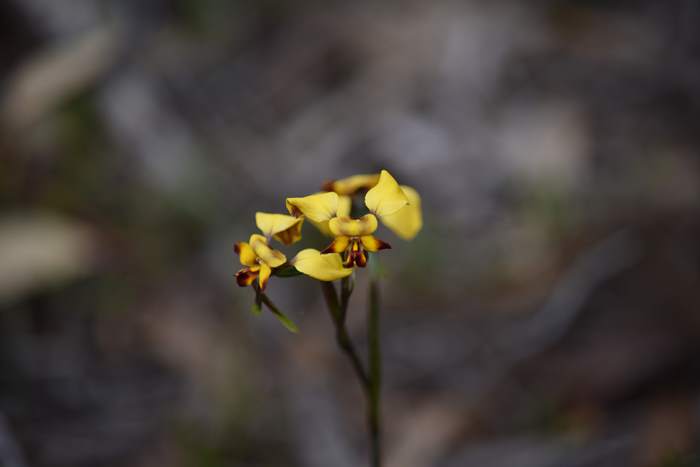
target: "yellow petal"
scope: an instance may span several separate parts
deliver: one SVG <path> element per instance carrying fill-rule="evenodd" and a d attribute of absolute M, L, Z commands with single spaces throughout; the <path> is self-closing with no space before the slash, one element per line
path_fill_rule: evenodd
<path fill-rule="evenodd" d="M 379 178 L 379 174 L 361 174 L 325 183 L 322 188 L 327 191 L 332 191 L 340 195 L 351 196 L 360 190 L 365 189 L 369 190 L 376 185 Z"/>
<path fill-rule="evenodd" d="M 371 214 L 368 214 L 359 219 L 353 219 L 346 216 L 340 217 L 336 217 L 330 220 L 328 225 L 329 229 L 334 236 L 348 236 L 353 237 L 358 236 L 371 235 L 377 228 L 377 220 L 375 216 Z"/>
<path fill-rule="evenodd" d="M 342 259 L 338 253 L 322 254 L 317 250 L 311 248 L 300 251 L 291 262 L 297 270 L 316 279 L 323 281 L 332 281 L 346 277 L 352 273 L 352 269 L 344 268 L 342 264 Z"/>
<path fill-rule="evenodd" d="M 397 182 L 388 171 L 382 170 L 377 185 L 368 191 L 365 197 L 365 203 L 369 210 L 380 217 L 392 214 L 408 204 L 408 199 Z"/>
<path fill-rule="evenodd" d="M 252 248 L 249 243 L 243 242 L 237 242 L 234 246 L 235 253 L 239 255 L 239 258 L 242 265 L 247 266 L 252 266 L 256 265 L 256 256 Z"/>
<path fill-rule="evenodd" d="M 315 222 L 320 222 L 327 221 L 336 216 L 338 208 L 338 196 L 336 193 L 328 192 L 326 193 L 319 193 L 303 197 L 291 198 L 286 198 L 286 206 L 289 212 L 294 216 L 303 215 L 311 220 Z"/>
<path fill-rule="evenodd" d="M 251 268 L 244 268 L 237 272 L 235 276 L 237 284 L 241 287 L 250 286 L 259 275 L 258 269 L 254 270 Z"/>
<path fill-rule="evenodd" d="M 380 219 L 383 224 L 404 240 L 410 240 L 414 238 L 422 228 L 423 223 L 422 219 L 421 200 L 420 196 L 416 190 L 408 186 L 402 185 L 401 188 L 409 200 L 409 204 L 405 206 L 395 213 L 381 217 Z"/>
<path fill-rule="evenodd" d="M 350 242 L 350 238 L 346 236 L 340 236 L 336 237 L 329 247 L 322 251 L 322 253 L 340 253 L 344 252 L 347 248 Z"/>
<path fill-rule="evenodd" d="M 280 266 L 286 262 L 286 258 L 284 254 L 276 250 L 271 248 L 267 245 L 267 241 L 264 236 L 257 234 L 252 234 L 249 242 L 255 254 L 259 259 L 270 267 L 274 268 Z"/>
<path fill-rule="evenodd" d="M 352 198 L 349 196 L 345 196 L 341 195 L 339 198 L 338 203 L 337 216 L 350 216 L 352 207 Z"/>
<path fill-rule="evenodd" d="M 380 250 L 386 249 L 390 249 L 391 247 L 389 244 L 371 235 L 366 236 L 361 236 L 360 240 L 365 250 L 372 252 L 376 252 Z"/>
<path fill-rule="evenodd" d="M 260 290 L 264 290 L 271 275 L 271 268 L 265 264 L 261 264 L 258 278 L 259 282 Z"/>
<path fill-rule="evenodd" d="M 298 218 L 293 216 L 282 214 L 275 214 L 260 212 L 256 212 L 256 226 L 268 237 L 273 237 L 277 240 L 286 245 L 292 244 L 301 239 L 301 229 L 303 222 L 303 218 Z"/>

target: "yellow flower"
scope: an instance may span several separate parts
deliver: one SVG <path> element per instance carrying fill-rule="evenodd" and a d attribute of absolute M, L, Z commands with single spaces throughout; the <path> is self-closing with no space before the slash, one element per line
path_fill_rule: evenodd
<path fill-rule="evenodd" d="M 414 188 L 404 185 L 399 185 L 409 202 L 408 204 L 392 214 L 385 214 L 381 219 L 382 223 L 400 237 L 405 240 L 410 240 L 414 238 L 422 228 L 422 221 L 421 200 L 419 194 Z M 351 176 L 343 179 L 326 182 L 323 186 L 324 190 L 337 193 L 341 199 L 345 198 L 349 204 L 349 197 L 354 195 L 363 190 L 370 190 L 376 186 L 381 178 L 381 174 L 364 174 Z M 338 215 L 349 215 L 349 208 L 347 213 L 341 214 L 339 211 Z"/>
<path fill-rule="evenodd" d="M 252 285 L 257 277 L 260 290 L 264 290 L 273 268 L 277 268 L 286 262 L 286 258 L 284 254 L 268 246 L 268 242 L 266 237 L 258 234 L 252 234 L 248 243 L 244 242 L 239 242 L 235 244 L 234 250 L 239 256 L 240 262 L 245 267 L 236 273 L 236 280 L 239 286 L 243 287 Z"/>
<path fill-rule="evenodd" d="M 346 268 L 354 265 L 360 267 L 366 267 L 367 259 L 366 251 L 375 252 L 384 249 L 391 248 L 389 244 L 378 239 L 372 235 L 377 228 L 377 218 L 372 214 L 368 214 L 359 219 L 355 219 L 345 216 L 332 218 L 329 222 L 329 228 L 335 237 L 334 241 L 323 253 L 345 253 L 345 260 L 343 264 Z"/>
<path fill-rule="evenodd" d="M 377 218 L 383 222 L 389 218 L 387 225 L 394 230 L 402 231 L 405 237 L 416 228 L 416 216 L 396 215 L 410 203 L 409 198 L 388 171 L 382 170 L 374 185 L 365 195 L 365 204 L 371 212 L 358 219 L 352 219 L 344 208 L 341 213 L 341 197 L 335 192 L 320 193 L 300 198 L 288 198 L 286 202 L 290 214 L 298 216 L 302 215 L 309 218 L 313 223 L 323 226 L 334 238 L 332 244 L 321 253 L 334 254 L 343 254 L 343 261 L 338 267 L 349 268 L 353 266 L 364 267 L 367 262 L 366 252 L 374 252 L 391 247 L 388 243 L 382 241 L 373 236 L 378 226 Z M 348 193 L 362 184 L 370 184 L 369 175 L 358 176 L 338 185 L 343 193 Z M 313 275 L 298 268 L 303 273 Z"/>
<path fill-rule="evenodd" d="M 275 214 L 260 212 L 256 212 L 256 225 L 267 238 L 273 238 L 286 245 L 290 245 L 297 242 L 301 239 L 301 230 L 303 222 L 303 218 L 282 214 Z"/>

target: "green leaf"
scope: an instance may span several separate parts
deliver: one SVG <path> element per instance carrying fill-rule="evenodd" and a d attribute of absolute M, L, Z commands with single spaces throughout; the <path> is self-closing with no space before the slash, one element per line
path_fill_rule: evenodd
<path fill-rule="evenodd" d="M 271 310 L 273 314 L 284 327 L 291 332 L 297 334 L 299 330 L 296 324 L 289 318 L 278 310 Z"/>
<path fill-rule="evenodd" d="M 273 270 L 273 275 L 279 277 L 283 278 L 294 277 L 302 275 L 302 273 L 297 270 L 294 266 L 283 266 Z"/>
<path fill-rule="evenodd" d="M 263 293 L 259 294 L 260 299 L 280 322 L 286 329 L 293 333 L 298 333 L 298 328 L 296 324 L 276 307 L 272 301 Z"/>

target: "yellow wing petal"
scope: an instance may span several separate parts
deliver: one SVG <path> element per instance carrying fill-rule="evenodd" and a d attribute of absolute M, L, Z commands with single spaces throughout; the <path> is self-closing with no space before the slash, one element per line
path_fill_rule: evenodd
<path fill-rule="evenodd" d="M 297 216 L 301 214 L 315 222 L 322 222 L 327 221 L 336 216 L 338 209 L 338 194 L 331 192 L 319 193 L 303 197 L 291 198 L 286 198 L 286 206 L 291 215 Z"/>
<path fill-rule="evenodd" d="M 252 266 L 256 265 L 256 257 L 255 253 L 249 243 L 243 242 L 237 242 L 234 246 L 235 253 L 239 255 L 239 258 L 242 265 L 247 266 Z"/>
<path fill-rule="evenodd" d="M 301 239 L 301 229 L 304 218 L 281 214 L 275 214 L 260 212 L 256 212 L 256 225 L 266 236 L 273 237 L 277 240 L 286 245 L 293 244 Z"/>
<path fill-rule="evenodd" d="M 422 217 L 421 200 L 420 196 L 416 190 L 408 186 L 401 186 L 404 193 L 409 200 L 409 204 L 392 214 L 381 217 L 380 219 L 383 224 L 404 240 L 410 240 L 414 238 L 422 228 L 423 222 Z"/>
<path fill-rule="evenodd" d="M 291 262 L 300 272 L 316 279 L 323 281 L 332 281 L 346 277 L 352 273 L 352 269 L 344 268 L 342 262 L 340 255 L 336 253 L 322 254 L 317 250 L 311 248 L 300 251 Z"/>
<path fill-rule="evenodd" d="M 250 244 L 257 257 L 270 267 L 273 268 L 280 266 L 286 262 L 286 258 L 284 254 L 277 250 L 270 248 L 267 244 L 266 238 L 258 234 L 253 234 L 250 238 Z"/>
<path fill-rule="evenodd" d="M 388 171 L 382 170 L 377 185 L 368 191 L 365 197 L 365 203 L 369 210 L 380 217 L 389 215 L 394 213 L 408 204 L 408 199 L 397 182 Z"/>

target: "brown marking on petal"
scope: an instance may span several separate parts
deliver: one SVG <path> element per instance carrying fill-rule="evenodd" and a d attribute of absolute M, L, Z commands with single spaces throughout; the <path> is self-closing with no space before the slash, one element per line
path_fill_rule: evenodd
<path fill-rule="evenodd" d="M 350 251 L 347 255 L 343 262 L 343 267 L 348 268 L 352 268 L 354 263 L 354 257 Z"/>
<path fill-rule="evenodd" d="M 256 271 L 252 271 L 248 268 L 244 268 L 237 272 L 235 276 L 237 284 L 241 287 L 249 286 L 254 282 L 257 277 L 259 273 Z"/>
<path fill-rule="evenodd" d="M 377 242 L 378 243 L 377 250 L 391 249 L 392 248 L 390 244 L 382 240 L 375 237 L 375 239 Z"/>
<path fill-rule="evenodd" d="M 330 180 L 332 181 L 326 181 L 321 185 L 321 189 L 322 191 L 331 192 L 335 191 L 334 188 L 335 180 Z"/>
<path fill-rule="evenodd" d="M 367 257 L 365 252 L 361 249 L 355 251 L 351 250 L 347 250 L 347 255 L 343 263 L 343 267 L 349 268 L 354 266 L 361 267 L 365 267 L 367 263 Z"/>
<path fill-rule="evenodd" d="M 324 250 L 322 252 L 323 254 L 330 253 L 341 253 L 348 249 L 349 244 L 351 241 L 348 237 L 340 236 L 335 238 L 331 244 Z"/>
<path fill-rule="evenodd" d="M 276 234 L 275 237 L 277 239 L 282 243 L 286 245 L 288 245 L 292 243 L 294 237 L 292 231 L 291 233 L 291 228 L 287 230 L 283 231 Z"/>
<path fill-rule="evenodd" d="M 239 255 L 240 255 L 240 242 L 236 242 L 234 245 L 234 252 Z"/>

